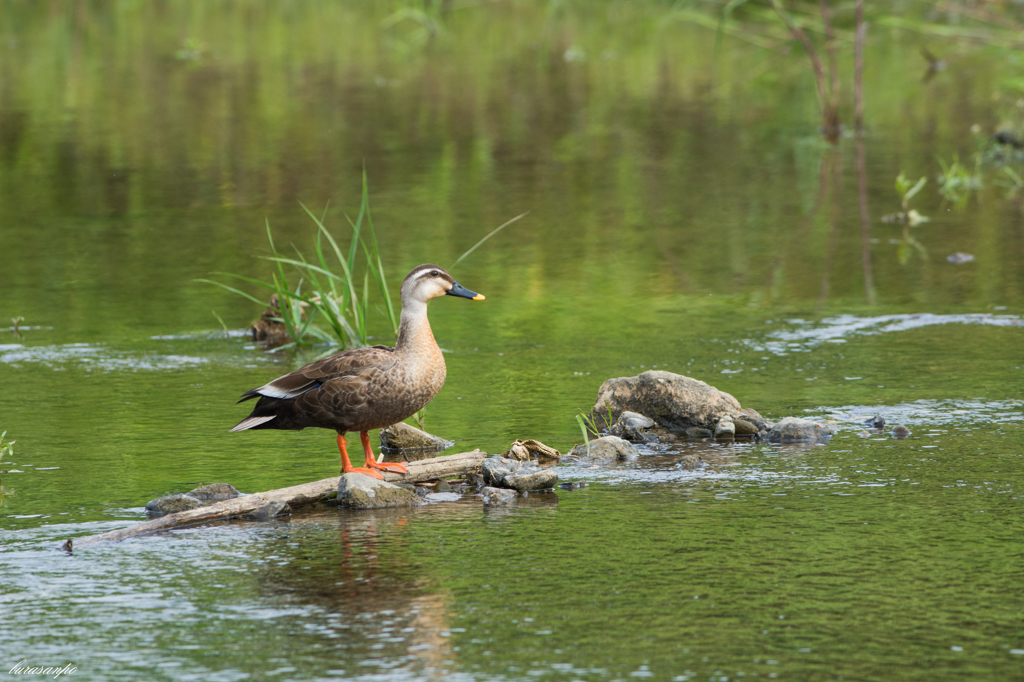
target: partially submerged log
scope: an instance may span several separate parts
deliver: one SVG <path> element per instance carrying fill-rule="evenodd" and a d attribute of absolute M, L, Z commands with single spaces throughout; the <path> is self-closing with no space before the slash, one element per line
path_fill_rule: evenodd
<path fill-rule="evenodd" d="M 331 498 L 337 494 L 340 476 L 318 481 L 226 500 L 207 506 L 171 514 L 122 529 L 84 538 L 73 543 L 76 548 L 103 541 L 119 541 L 129 537 L 217 520 L 226 519 L 246 515 L 270 502 L 283 501 L 293 508 Z M 408 474 L 384 472 L 384 480 L 393 483 L 415 483 L 480 472 L 486 454 L 479 450 L 407 463 Z M 65 543 L 66 547 L 71 547 L 71 540 Z"/>

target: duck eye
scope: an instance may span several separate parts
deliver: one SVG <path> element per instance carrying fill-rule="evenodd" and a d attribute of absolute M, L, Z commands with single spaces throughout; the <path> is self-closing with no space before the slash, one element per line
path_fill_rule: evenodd
<path fill-rule="evenodd" d="M 431 270 L 430 276 L 435 277 L 441 276 L 440 275 L 440 273 L 436 270 L 432 271 Z"/>

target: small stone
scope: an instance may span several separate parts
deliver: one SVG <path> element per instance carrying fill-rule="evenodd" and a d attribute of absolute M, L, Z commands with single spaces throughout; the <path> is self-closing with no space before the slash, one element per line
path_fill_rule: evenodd
<path fill-rule="evenodd" d="M 435 436 L 403 422 L 399 422 L 381 429 L 379 433 L 381 448 L 393 452 L 436 452 L 452 446 L 453 442 Z"/>
<path fill-rule="evenodd" d="M 886 423 L 884 418 L 878 414 L 867 419 L 865 422 L 866 425 L 872 428 L 880 430 L 884 428 Z"/>
<path fill-rule="evenodd" d="M 948 261 L 954 264 L 962 264 L 970 262 L 974 260 L 975 256 L 971 254 L 963 252 L 956 252 L 946 257 Z"/>
<path fill-rule="evenodd" d="M 491 487 L 486 487 L 481 490 L 484 505 L 502 505 L 511 503 L 517 496 L 516 491 L 507 489 Z"/>
<path fill-rule="evenodd" d="M 566 482 L 559 484 L 559 488 L 568 491 L 572 491 L 577 490 L 583 488 L 587 486 L 587 482 L 578 481 L 573 482 Z"/>
<path fill-rule="evenodd" d="M 699 470 L 707 467 L 706 463 L 702 461 L 698 455 L 687 455 L 680 459 L 679 464 L 682 469 L 690 471 Z"/>
<path fill-rule="evenodd" d="M 197 508 L 204 506 L 202 501 L 186 494 L 174 494 L 155 499 L 146 504 L 146 511 L 153 514 L 166 514 L 179 512 Z"/>
<path fill-rule="evenodd" d="M 279 500 L 268 502 L 246 515 L 246 518 L 252 520 L 267 520 L 282 516 L 286 516 L 291 515 L 292 511 L 291 507 L 286 502 Z"/>
<path fill-rule="evenodd" d="M 713 432 L 708 429 L 700 427 L 689 427 L 685 432 L 688 437 L 697 439 L 710 437 L 713 436 Z"/>
<path fill-rule="evenodd" d="M 522 462 L 500 457 L 493 457 L 484 460 L 482 464 L 482 472 L 487 485 L 494 487 L 512 488 L 522 492 L 544 488 L 551 488 L 557 482 L 558 474 L 552 469 L 543 468 L 531 461 Z"/>
<path fill-rule="evenodd" d="M 452 489 L 448 482 L 444 480 L 440 480 L 434 487 L 433 492 L 437 493 L 448 492 L 452 492 Z"/>
<path fill-rule="evenodd" d="M 520 492 L 526 492 L 553 488 L 558 480 L 558 473 L 552 469 L 546 468 L 542 469 L 538 468 L 536 471 L 517 472 L 505 477 L 505 484 L 514 489 Z"/>
<path fill-rule="evenodd" d="M 643 432 L 656 426 L 655 422 L 651 419 L 639 413 L 628 411 L 624 411 L 619 416 L 615 423 L 609 431 L 610 435 L 617 436 L 631 442 L 647 442 L 654 439 Z"/>
<path fill-rule="evenodd" d="M 787 417 L 776 424 L 768 433 L 769 442 L 785 443 L 820 440 L 826 440 L 836 433 L 836 427 L 830 424 L 825 424 L 804 419 L 791 417 Z"/>
<path fill-rule="evenodd" d="M 857 434 L 860 438 L 870 438 L 872 435 L 872 433 L 865 429 L 866 430 L 863 430 Z"/>
<path fill-rule="evenodd" d="M 911 435 L 911 431 L 907 427 L 903 425 L 898 424 L 892 427 L 891 434 L 892 436 L 898 439 L 905 439 Z"/>
<path fill-rule="evenodd" d="M 736 426 L 732 419 L 728 417 L 723 417 L 718 423 L 715 428 L 714 434 L 715 438 L 733 438 L 736 434 Z"/>
<path fill-rule="evenodd" d="M 420 503 L 416 493 L 393 484 L 360 473 L 347 473 L 340 477 L 337 499 L 340 506 L 356 509 L 372 509 L 390 507 L 414 505 Z"/>
<path fill-rule="evenodd" d="M 742 416 L 736 416 L 733 421 L 735 429 L 735 435 L 740 436 L 753 436 L 757 434 L 759 430 L 758 425 L 749 419 Z"/>
<path fill-rule="evenodd" d="M 214 502 L 240 497 L 242 493 L 232 486 L 225 483 L 217 483 L 203 486 L 188 492 L 187 495 L 199 500 L 205 505 Z"/>
<path fill-rule="evenodd" d="M 589 452 L 586 444 L 576 446 L 569 455 L 590 461 L 625 460 L 637 457 L 639 453 L 632 444 L 616 436 L 606 436 L 589 441 Z"/>

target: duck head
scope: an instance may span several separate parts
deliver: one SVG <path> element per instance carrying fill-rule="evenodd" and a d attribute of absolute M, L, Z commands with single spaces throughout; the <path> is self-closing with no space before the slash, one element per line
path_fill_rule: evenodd
<path fill-rule="evenodd" d="M 475 300 L 485 300 L 485 296 L 469 290 L 458 283 L 442 267 L 431 264 L 424 264 L 415 268 L 406 276 L 401 286 L 401 295 L 403 304 L 407 301 L 416 301 L 424 303 L 439 296 L 448 295 Z"/>

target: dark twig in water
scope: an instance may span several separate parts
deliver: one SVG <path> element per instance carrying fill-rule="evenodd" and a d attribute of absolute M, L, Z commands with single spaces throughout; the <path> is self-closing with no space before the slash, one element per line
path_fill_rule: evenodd
<path fill-rule="evenodd" d="M 855 38 L 854 90 L 854 123 L 858 134 L 863 128 L 863 52 L 866 29 L 863 19 L 863 0 L 855 0 L 855 23 L 856 27 Z"/>

